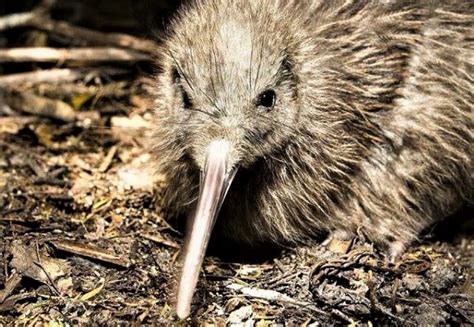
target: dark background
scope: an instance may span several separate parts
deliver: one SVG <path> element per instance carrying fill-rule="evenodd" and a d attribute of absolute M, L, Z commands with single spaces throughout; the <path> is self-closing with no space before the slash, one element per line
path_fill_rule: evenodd
<path fill-rule="evenodd" d="M 154 32 L 163 28 L 170 16 L 183 1 L 161 0 L 58 0 L 54 2 L 51 12 L 52 18 L 60 20 L 64 20 L 82 26 L 103 31 L 112 31 L 133 34 L 140 36 L 153 37 Z M 0 0 L 0 15 L 27 11 L 31 10 L 41 2 L 37 0 Z"/>

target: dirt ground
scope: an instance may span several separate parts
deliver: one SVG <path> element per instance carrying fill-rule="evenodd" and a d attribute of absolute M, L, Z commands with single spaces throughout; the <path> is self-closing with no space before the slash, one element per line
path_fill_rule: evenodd
<path fill-rule="evenodd" d="M 153 163 L 147 150 L 150 109 L 147 93 L 152 81 L 139 76 L 123 84 L 81 85 L 91 92 L 70 95 L 65 101 L 81 103 L 79 111 L 94 117 L 94 124 L 90 119 L 68 123 L 27 115 L 2 117 L 0 128 L 0 254 L 0 324 L 39 326 L 67 325 L 170 324 L 174 322 L 172 307 L 177 260 L 183 236 L 172 228 L 160 215 L 159 192 L 167 183 L 152 174 Z M 463 213 L 441 225 L 408 251 L 395 265 L 388 264 L 383 256 L 369 245 L 357 240 L 352 244 L 332 244 L 330 251 L 319 245 L 284 250 L 275 256 L 250 263 L 228 262 L 218 258 L 207 258 L 194 305 L 192 322 L 221 326 L 227 322 L 263 326 L 280 323 L 306 325 L 317 323 L 418 325 L 423 324 L 471 324 L 473 320 L 473 258 L 474 240 L 468 218 L 473 212 L 466 208 Z M 107 87 L 117 89 L 102 97 Z M 52 97 L 45 89 L 34 91 Z M 454 223 L 456 229 L 446 232 Z"/>
<path fill-rule="evenodd" d="M 65 82 L 25 82 L 9 84 L 0 76 L 0 325 L 42 326 L 95 325 L 99 326 L 134 325 L 274 326 L 363 325 L 474 325 L 474 238 L 473 209 L 467 207 L 425 233 L 395 264 L 389 264 L 383 253 L 361 239 L 343 243 L 333 242 L 327 248 L 317 244 L 283 249 L 241 261 L 234 259 L 236 254 L 206 258 L 194 302 L 192 318 L 178 323 L 173 314 L 175 284 L 183 235 L 166 221 L 160 205 L 160 192 L 167 186 L 164 177 L 157 173 L 149 152 L 154 65 L 138 55 L 131 61 L 101 65 L 65 61 L 45 63 L 3 61 L 0 75 L 65 68 L 80 68 L 81 77 Z M 59 31 L 35 31 L 22 29 L 0 36 L 1 44 L 23 43 L 32 46 L 64 46 L 64 38 L 50 38 L 49 34 Z"/>

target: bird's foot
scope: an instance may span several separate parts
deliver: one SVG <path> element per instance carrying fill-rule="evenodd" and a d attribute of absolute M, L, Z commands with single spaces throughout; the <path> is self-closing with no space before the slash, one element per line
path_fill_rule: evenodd
<path fill-rule="evenodd" d="M 406 244 L 403 242 L 399 241 L 395 241 L 390 244 L 388 250 L 388 259 L 390 263 L 394 264 L 401 256 L 405 251 L 406 249 Z"/>
<path fill-rule="evenodd" d="M 346 241 L 350 240 L 351 239 L 353 235 L 350 232 L 342 230 L 336 230 L 338 231 L 331 232 L 328 236 L 321 244 L 324 246 L 328 246 L 333 240 Z"/>
<path fill-rule="evenodd" d="M 341 230 L 333 232 L 322 242 L 322 245 L 332 252 L 341 253 L 347 253 L 351 247 L 353 238 L 353 234 L 349 232 Z"/>

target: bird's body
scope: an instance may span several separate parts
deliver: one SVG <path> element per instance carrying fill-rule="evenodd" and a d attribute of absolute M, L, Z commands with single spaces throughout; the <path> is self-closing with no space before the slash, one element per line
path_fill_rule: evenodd
<path fill-rule="evenodd" d="M 191 212 L 199 195 L 200 171 L 205 169 L 206 146 L 214 140 L 223 139 L 229 142 L 229 169 L 239 168 L 223 203 L 214 231 L 232 240 L 257 246 L 263 243 L 298 243 L 326 233 L 341 235 L 362 234 L 378 245 L 398 255 L 427 226 L 451 213 L 473 196 L 473 107 L 474 7 L 471 1 L 339 1 L 210 0 L 199 1 L 183 10 L 174 23 L 170 36 L 163 46 L 162 73 L 158 78 L 156 135 L 155 140 L 158 165 L 170 180 L 164 200 L 173 216 Z"/>

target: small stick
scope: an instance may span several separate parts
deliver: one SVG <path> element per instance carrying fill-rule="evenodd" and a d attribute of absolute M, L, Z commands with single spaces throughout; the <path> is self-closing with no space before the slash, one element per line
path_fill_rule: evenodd
<path fill-rule="evenodd" d="M 0 76 L 0 87 L 9 86 L 13 86 L 18 84 L 29 83 L 34 83 L 51 82 L 55 83 L 62 82 L 71 82 L 78 79 L 82 78 L 85 74 L 79 70 L 65 69 L 53 69 L 49 70 L 43 70 L 31 72 L 23 73 L 12 74 L 8 75 Z"/>
<path fill-rule="evenodd" d="M 44 83 L 63 83 L 72 82 L 85 77 L 94 70 L 88 69 L 50 69 L 48 70 L 42 70 L 30 72 L 12 74 L 0 76 L 0 87 L 12 86 L 16 86 L 19 84 L 29 83 L 33 84 Z M 115 68 L 100 68 L 99 72 L 109 75 L 115 75 L 127 73 L 127 70 Z"/>
<path fill-rule="evenodd" d="M 107 47 L 97 48 L 62 48 L 35 47 L 31 48 L 22 48 L 0 49 L 0 62 L 36 62 L 55 63 L 60 62 L 62 63 L 71 61 L 82 62 L 127 62 L 148 61 L 152 60 L 150 56 L 131 50 Z"/>
<path fill-rule="evenodd" d="M 108 170 L 117 152 L 118 148 L 116 145 L 114 146 L 112 146 L 98 169 L 99 172 L 104 173 Z"/>
<path fill-rule="evenodd" d="M 79 255 L 85 257 L 116 265 L 125 268 L 129 268 L 131 264 L 129 260 L 125 258 L 119 257 L 105 250 L 95 246 L 73 242 L 74 241 L 61 240 L 56 241 L 49 241 L 56 249 L 67 252 Z"/>
<path fill-rule="evenodd" d="M 36 255 L 36 260 L 38 261 L 33 261 L 33 262 L 37 267 L 41 269 L 41 270 L 47 278 L 50 284 L 46 284 L 56 295 L 60 295 L 59 291 L 54 283 L 53 279 L 47 269 L 45 269 L 42 262 L 40 253 L 39 248 L 38 240 L 37 239 L 35 243 Z"/>
<path fill-rule="evenodd" d="M 14 116 L 12 117 L 0 117 L 0 133 L 4 133 L 15 134 L 26 125 L 28 124 L 35 123 L 38 121 L 38 117 L 26 116 Z"/>
<path fill-rule="evenodd" d="M 268 290 L 243 286 L 239 284 L 233 284 L 227 285 L 227 288 L 237 291 L 241 292 L 246 297 L 254 298 L 277 302 L 290 304 L 298 306 L 307 308 L 317 313 L 327 315 L 327 313 L 322 310 L 316 308 L 312 303 L 303 301 L 299 301 L 292 298 L 285 294 L 272 290 Z"/>
<path fill-rule="evenodd" d="M 22 92 L 14 92 L 5 98 L 7 104 L 13 108 L 33 115 L 47 117 L 60 120 L 66 122 L 74 122 L 77 118 L 77 114 L 73 108 L 64 102 L 39 96 L 27 91 Z"/>
<path fill-rule="evenodd" d="M 149 234 L 143 234 L 142 236 L 146 239 L 156 243 L 159 244 L 161 244 L 172 248 L 179 249 L 181 248 L 181 246 L 175 242 L 172 241 L 164 238 L 163 237 Z"/>
<path fill-rule="evenodd" d="M 350 317 L 344 313 L 337 309 L 332 309 L 330 313 L 342 320 L 346 322 L 350 325 L 353 325 L 356 320 Z"/>
<path fill-rule="evenodd" d="M 149 53 L 156 53 L 157 48 L 157 44 L 150 40 L 141 39 L 130 35 L 119 33 L 105 33 L 92 30 L 87 28 L 75 26 L 63 21 L 56 21 L 39 16 L 29 22 L 31 26 L 41 30 L 67 37 L 75 40 L 80 39 L 94 45 L 107 45 L 131 49 L 142 52 Z"/>
<path fill-rule="evenodd" d="M 19 13 L 8 15 L 1 17 L 0 18 L 0 31 L 8 30 L 9 29 L 23 26 L 27 25 L 32 22 L 33 18 L 37 15 L 33 12 L 29 12 L 25 13 Z"/>
<path fill-rule="evenodd" d="M 280 272 L 284 274 L 286 270 L 284 266 L 281 262 L 280 260 L 276 259 L 274 259 L 275 264 L 280 271 Z"/>
<path fill-rule="evenodd" d="M 64 21 L 56 21 L 45 16 L 44 13 L 49 10 L 50 4 L 46 2 L 46 4 L 30 12 L 21 13 L 17 13 L 0 17 L 0 31 L 6 30 L 19 27 L 31 27 L 58 35 L 64 36 L 76 40 L 83 40 L 90 44 L 97 45 L 104 45 L 113 46 L 130 49 L 151 54 L 156 53 L 158 46 L 153 40 L 147 40 L 121 33 L 105 33 L 82 27 L 76 26 Z"/>

